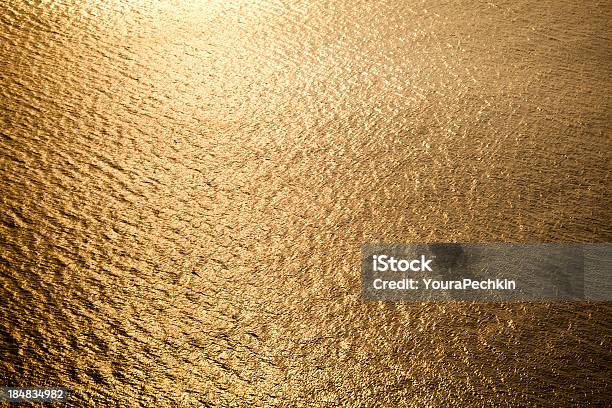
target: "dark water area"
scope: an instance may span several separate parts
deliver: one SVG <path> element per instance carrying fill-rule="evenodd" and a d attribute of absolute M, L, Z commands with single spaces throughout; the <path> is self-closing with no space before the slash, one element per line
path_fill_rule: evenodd
<path fill-rule="evenodd" d="M 360 248 L 367 242 L 611 242 L 612 232 L 610 197 L 612 13 L 610 2 L 526 1 L 325 2 L 125 1 L 96 0 L 10 1 L 0 4 L 0 189 L 0 385 L 57 385 L 73 390 L 67 406 L 173 407 L 328 406 L 607 406 L 612 397 L 612 306 L 608 303 L 365 302 L 360 297 Z"/>

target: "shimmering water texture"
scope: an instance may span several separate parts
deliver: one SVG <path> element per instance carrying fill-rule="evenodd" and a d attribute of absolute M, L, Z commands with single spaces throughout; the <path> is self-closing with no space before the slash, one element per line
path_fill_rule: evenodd
<path fill-rule="evenodd" d="M 68 406 L 90 407 L 413 406 L 606 406 L 612 394 L 612 307 L 607 303 L 416 303 L 366 302 L 360 299 L 360 248 L 367 242 L 609 242 L 612 237 L 610 198 L 612 10 L 611 2 L 555 1 L 329 1 L 197 1 L 7 0 L 0 4 L 1 219 L 0 228 L 0 385 L 63 386 L 73 390 Z"/>

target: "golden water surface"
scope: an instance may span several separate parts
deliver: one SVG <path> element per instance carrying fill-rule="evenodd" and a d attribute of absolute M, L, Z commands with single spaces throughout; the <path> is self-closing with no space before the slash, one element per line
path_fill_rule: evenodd
<path fill-rule="evenodd" d="M 72 389 L 69 406 L 132 407 L 268 406 L 349 407 L 380 406 L 605 406 L 612 395 L 612 308 L 609 303 L 422 303 L 366 302 L 360 299 L 360 245 L 370 242 L 608 242 L 612 237 L 610 202 L 612 11 L 611 2 L 549 0 L 543 1 L 211 1 L 11 0 L 0 3 L 0 188 L 0 385 L 57 385 Z"/>

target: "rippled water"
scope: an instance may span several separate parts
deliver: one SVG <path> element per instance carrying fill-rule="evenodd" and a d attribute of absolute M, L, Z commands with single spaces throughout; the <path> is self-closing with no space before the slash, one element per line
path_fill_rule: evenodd
<path fill-rule="evenodd" d="M 33 1 L 3 1 L 0 14 L 1 140 L 0 379 L 3 385 L 63 385 L 73 390 L 71 406 L 354 406 L 605 405 L 612 394 L 611 304 L 378 303 L 359 299 L 359 249 L 364 242 L 610 241 L 612 233 L 610 210 L 611 84 L 611 4 L 566 1 L 348 2 L 105 1 L 99 0 Z"/>

